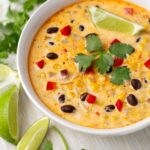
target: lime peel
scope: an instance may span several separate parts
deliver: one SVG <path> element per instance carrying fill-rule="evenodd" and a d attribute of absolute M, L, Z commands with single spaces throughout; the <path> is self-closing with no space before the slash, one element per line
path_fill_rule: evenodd
<path fill-rule="evenodd" d="M 0 136 L 7 140 L 8 141 L 14 144 L 16 144 L 18 141 L 19 135 L 18 118 L 17 116 L 18 112 L 18 96 L 19 92 L 16 86 L 14 85 L 12 86 L 11 86 L 7 89 L 1 93 L 0 94 Z"/>

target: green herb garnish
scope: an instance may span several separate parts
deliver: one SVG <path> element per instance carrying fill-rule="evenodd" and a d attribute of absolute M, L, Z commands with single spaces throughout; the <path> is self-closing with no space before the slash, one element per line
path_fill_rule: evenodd
<path fill-rule="evenodd" d="M 111 53 L 115 55 L 117 57 L 122 58 L 126 58 L 127 56 L 127 54 L 129 54 L 133 53 L 134 49 L 131 45 L 129 45 L 122 43 L 116 43 L 112 45 L 111 45 L 109 49 Z"/>
<path fill-rule="evenodd" d="M 130 71 L 129 68 L 128 68 L 125 66 L 121 67 L 115 68 L 113 73 L 112 74 L 111 82 L 118 85 L 124 84 L 125 80 L 127 80 L 131 79 L 130 75 Z"/>
<path fill-rule="evenodd" d="M 75 61 L 79 63 L 79 71 L 84 71 L 82 72 L 86 71 L 87 68 L 91 66 L 93 59 L 94 61 L 94 56 L 92 55 L 79 54 L 75 57 Z"/>
<path fill-rule="evenodd" d="M 69 150 L 69 146 L 67 141 L 64 136 L 58 128 L 54 126 L 51 127 L 58 133 L 62 140 L 64 144 L 65 148 L 65 150 Z"/>
<path fill-rule="evenodd" d="M 95 61 L 95 65 L 98 70 L 101 74 L 103 74 L 109 71 L 109 70 L 113 64 L 114 63 L 113 59 L 111 55 L 107 53 L 102 53 L 100 57 Z"/>
<path fill-rule="evenodd" d="M 123 43 L 116 43 L 111 45 L 109 49 L 109 51 L 104 50 L 103 47 L 102 43 L 97 34 L 93 33 L 92 33 L 86 36 L 86 50 L 93 53 L 91 55 L 79 54 L 75 57 L 75 60 L 78 64 L 79 62 L 79 71 L 83 71 L 84 73 L 93 63 L 96 68 L 101 74 L 105 74 L 105 73 L 109 72 L 110 68 L 113 67 L 114 62 L 113 57 L 114 54 L 116 56 L 114 57 L 125 58 L 126 58 L 128 54 L 130 54 L 134 52 L 134 48 L 130 45 Z M 118 85 L 123 84 L 125 81 L 130 79 L 130 69 L 125 66 L 123 67 L 119 67 L 114 69 L 111 75 L 111 82 Z"/>
<path fill-rule="evenodd" d="M 20 35 L 23 28 L 25 24 L 29 18 L 29 13 L 33 10 L 34 6 L 35 6 L 47 0 L 26 0 L 22 2 L 19 1 L 21 0 L 8 0 L 11 2 L 7 12 L 7 17 L 6 21 L 4 21 L 0 22 L 0 44 L 0 59 L 5 58 L 6 58 L 12 53 L 16 53 L 17 49 L 17 47 Z M 19 2 L 18 3 L 23 7 L 23 9 L 17 10 L 12 10 L 11 7 L 12 3 L 16 2 L 15 3 Z"/>
<path fill-rule="evenodd" d="M 89 34 L 86 36 L 86 48 L 89 52 L 98 51 L 102 51 L 103 50 L 102 43 L 100 39 L 97 34 L 93 33 Z"/>
<path fill-rule="evenodd" d="M 43 150 L 53 150 L 53 146 L 52 141 L 48 140 L 47 139 L 43 147 Z"/>

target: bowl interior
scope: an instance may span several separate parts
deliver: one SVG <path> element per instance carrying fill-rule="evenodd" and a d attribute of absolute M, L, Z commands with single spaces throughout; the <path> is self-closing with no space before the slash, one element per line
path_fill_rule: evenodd
<path fill-rule="evenodd" d="M 17 61 L 19 72 L 19 73 L 23 87 L 31 101 L 43 112 L 52 119 L 58 122 L 63 125 L 68 127 L 72 129 L 87 133 L 101 135 L 105 136 L 110 135 L 122 135 L 134 132 L 147 126 L 150 124 L 150 118 L 148 118 L 135 124 L 128 126 L 120 128 L 112 129 L 97 129 L 89 128 L 77 125 L 63 119 L 58 116 L 49 110 L 39 99 L 33 89 L 29 78 L 28 71 L 28 59 L 29 49 L 33 39 L 36 33 L 43 23 L 51 16 L 66 6 L 78 1 L 80 0 L 49 0 L 40 7 L 32 16 L 26 25 L 22 33 L 19 43 L 18 48 Z"/>

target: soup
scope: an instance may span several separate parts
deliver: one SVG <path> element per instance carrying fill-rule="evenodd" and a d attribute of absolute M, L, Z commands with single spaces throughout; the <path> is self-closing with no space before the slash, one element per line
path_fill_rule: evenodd
<path fill-rule="evenodd" d="M 52 112 L 65 119 L 76 124 L 88 127 L 104 129 L 116 128 L 130 125 L 150 116 L 150 67 L 150 12 L 133 4 L 127 2 L 116 0 L 85 0 L 65 8 L 51 17 L 41 26 L 32 43 L 29 56 L 29 74 L 34 89 L 40 99 Z M 144 27 L 144 31 L 140 32 L 135 35 L 123 32 L 128 28 L 124 28 L 122 32 L 114 30 L 113 20 L 109 27 L 113 30 L 106 29 L 103 24 L 95 25 L 90 12 L 90 8 L 108 12 L 124 19 L 138 24 Z"/>

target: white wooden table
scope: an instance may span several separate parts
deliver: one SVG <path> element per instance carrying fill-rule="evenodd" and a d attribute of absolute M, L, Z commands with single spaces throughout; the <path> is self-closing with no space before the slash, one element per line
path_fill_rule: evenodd
<path fill-rule="evenodd" d="M 69 142 L 70 150 L 81 150 L 83 147 L 87 150 L 150 150 L 150 127 L 136 133 L 129 135 L 118 137 L 104 137 L 89 135 L 73 131 L 56 123 L 52 121 L 52 125 L 53 124 L 59 127 L 59 128 L 63 133 L 68 141 Z M 20 128 L 20 132 L 22 136 L 23 134 L 28 127 L 35 121 L 45 115 L 37 109 L 31 102 L 25 94 L 23 90 L 22 91 L 20 97 L 19 110 Z M 53 141 L 54 145 L 54 150 L 63 150 L 63 146 L 57 134 L 56 133 L 49 130 L 47 137 Z M 12 145 L 0 138 L 0 150 L 16 150 L 15 146 Z M 0 0 L 0 11 L 0 16 L 4 14 L 7 6 L 7 0 Z M 141 3 L 141 1 L 148 1 L 150 0 L 131 0 L 136 3 Z M 149 6 L 145 6 L 150 9 L 150 2 L 149 2 Z"/>

